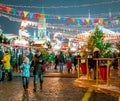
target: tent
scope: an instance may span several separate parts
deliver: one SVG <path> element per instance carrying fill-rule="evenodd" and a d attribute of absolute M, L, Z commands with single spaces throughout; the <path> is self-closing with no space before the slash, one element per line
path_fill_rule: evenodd
<path fill-rule="evenodd" d="M 98 26 L 99 29 L 103 31 L 103 33 L 109 34 L 110 35 L 115 34 L 115 32 L 106 28 L 102 26 Z M 94 32 L 95 31 L 95 27 L 94 29 L 88 31 L 90 34 L 90 32 Z"/>

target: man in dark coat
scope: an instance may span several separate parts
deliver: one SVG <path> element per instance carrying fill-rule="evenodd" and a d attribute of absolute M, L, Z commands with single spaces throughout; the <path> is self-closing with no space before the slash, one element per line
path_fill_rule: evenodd
<path fill-rule="evenodd" d="M 94 74 L 94 81 L 96 78 L 96 60 L 93 60 L 93 64 Z M 99 58 L 99 50 L 95 50 L 97 51 L 94 51 L 93 56 L 93 58 Z"/>
<path fill-rule="evenodd" d="M 60 72 L 64 71 L 63 70 L 63 66 L 65 63 L 65 59 L 62 52 L 61 51 L 58 57 L 58 60 L 60 68 Z"/>
<path fill-rule="evenodd" d="M 31 67 L 34 67 L 33 73 L 34 75 L 34 89 L 32 89 L 36 92 L 38 80 L 39 77 L 40 79 L 40 89 L 42 89 L 43 79 L 43 75 L 44 71 L 42 71 L 42 66 L 44 65 L 45 61 L 44 57 L 43 56 L 40 51 L 41 50 L 36 50 L 36 53 L 34 57 L 33 58 L 33 59 L 31 63 Z"/>

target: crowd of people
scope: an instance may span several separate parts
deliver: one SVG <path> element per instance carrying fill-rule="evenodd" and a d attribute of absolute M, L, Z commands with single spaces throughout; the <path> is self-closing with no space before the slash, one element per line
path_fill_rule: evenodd
<path fill-rule="evenodd" d="M 29 80 L 31 72 L 30 74 L 31 70 L 33 73 L 34 79 L 33 84 L 34 82 L 34 89 L 32 89 L 36 92 L 38 81 L 39 78 L 40 80 L 40 88 L 41 90 L 43 86 L 44 75 L 43 64 L 44 66 L 47 62 L 45 58 L 42 54 L 40 50 L 38 49 L 34 52 L 36 53 L 32 53 L 31 49 L 29 52 L 25 50 L 22 53 L 18 52 L 19 56 L 18 60 L 19 60 L 17 69 L 18 68 L 20 69 L 22 73 L 22 77 L 23 85 L 24 90 L 27 90 L 28 88 Z M 3 52 L 1 48 L 0 51 L 0 67 L 2 72 L 2 76 L 0 80 L 0 82 L 4 81 L 4 79 L 8 78 L 8 81 L 11 81 L 12 79 L 12 70 L 15 64 L 13 65 L 11 64 L 11 60 L 13 60 L 12 54 L 11 54 L 9 49 L 7 49 L 4 51 Z M 72 70 L 72 66 L 74 60 L 75 62 L 75 68 L 76 68 L 75 70 L 77 71 L 76 65 L 77 61 L 76 57 L 75 59 L 76 59 L 75 61 L 71 53 L 69 53 L 65 55 L 64 55 L 62 51 L 60 51 L 60 53 L 55 55 L 54 58 L 54 69 L 57 70 L 59 69 L 62 74 L 63 70 L 63 69 L 66 64 L 67 70 L 68 68 L 68 72 L 69 74 Z"/>
<path fill-rule="evenodd" d="M 36 52 L 34 54 L 30 49 L 29 52 L 25 50 L 22 52 L 22 56 L 20 55 L 18 64 L 19 69 L 22 71 L 22 75 L 23 87 L 25 91 L 28 89 L 30 75 L 32 70 L 34 78 L 33 84 L 34 82 L 34 86 L 33 88 L 34 92 L 36 92 L 38 83 L 38 79 L 40 79 L 40 89 L 44 88 L 43 87 L 44 75 L 45 69 L 44 71 L 43 66 L 47 63 L 48 63 L 47 61 L 41 52 L 41 51 L 42 50 L 38 49 L 34 51 Z M 85 68 L 87 68 L 83 65 L 85 65 L 85 62 L 86 54 L 82 55 L 78 54 L 80 53 L 74 54 L 73 54 L 70 52 L 65 53 L 65 54 L 61 51 L 55 55 L 54 58 L 54 68 L 55 70 L 59 70 L 61 74 L 63 71 L 64 67 L 66 67 L 68 73 L 71 73 L 73 70 L 77 72 L 78 66 L 78 62 L 79 64 L 80 62 L 79 67 L 82 67 L 80 68 L 85 70 L 83 70 L 83 74 L 86 74 Z M 0 65 L 2 72 L 2 76 L 0 80 L 0 82 L 3 81 L 4 81 L 6 74 L 9 82 L 10 81 L 12 80 L 12 72 L 11 59 L 14 57 L 12 57 L 10 52 L 7 48 L 4 52 L 0 49 Z M 95 80 L 96 78 L 96 73 L 95 75 L 96 69 L 96 61 L 95 61 L 91 58 L 99 58 L 99 51 L 97 51 L 90 57 L 89 57 L 88 61 L 89 71 L 93 70 L 94 78 Z M 19 54 L 21 54 L 20 51 Z M 81 59 L 79 58 L 83 58 L 83 59 Z M 77 61 L 79 60 L 79 62 Z"/>

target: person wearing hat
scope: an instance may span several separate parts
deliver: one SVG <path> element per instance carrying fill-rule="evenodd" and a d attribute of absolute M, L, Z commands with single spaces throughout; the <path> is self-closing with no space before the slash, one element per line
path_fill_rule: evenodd
<path fill-rule="evenodd" d="M 10 61 L 11 57 L 9 51 L 6 50 L 4 53 L 4 56 L 2 60 L 1 61 L 3 64 L 4 69 L 3 69 L 2 73 L 2 77 L 0 81 L 4 81 L 6 71 L 8 74 L 8 81 L 11 81 L 12 79 L 11 66 Z"/>
<path fill-rule="evenodd" d="M 93 58 L 99 58 L 99 55 L 100 49 L 96 48 L 94 48 L 93 53 Z M 94 81 L 96 78 L 96 60 L 93 60 L 93 65 L 94 77 Z"/>
<path fill-rule="evenodd" d="M 36 92 L 38 80 L 39 77 L 40 79 L 40 89 L 42 89 L 43 80 L 43 76 L 44 72 L 43 73 L 42 68 L 43 64 L 44 66 L 45 60 L 43 56 L 40 51 L 41 50 L 36 50 L 35 56 L 33 58 L 31 63 L 31 67 L 34 67 L 33 73 L 34 77 L 34 89 L 32 89 Z"/>

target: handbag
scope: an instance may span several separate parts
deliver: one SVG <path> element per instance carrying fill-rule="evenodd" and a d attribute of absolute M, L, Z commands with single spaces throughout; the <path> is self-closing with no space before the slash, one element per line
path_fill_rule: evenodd
<path fill-rule="evenodd" d="M 41 69 L 43 73 L 44 71 L 45 73 L 46 67 L 46 65 L 42 65 Z"/>
<path fill-rule="evenodd" d="M 47 67 L 48 69 L 49 67 L 49 65 L 48 64 L 44 64 L 44 66 L 43 64 L 41 70 L 42 68 L 42 72 L 45 72 Z"/>

